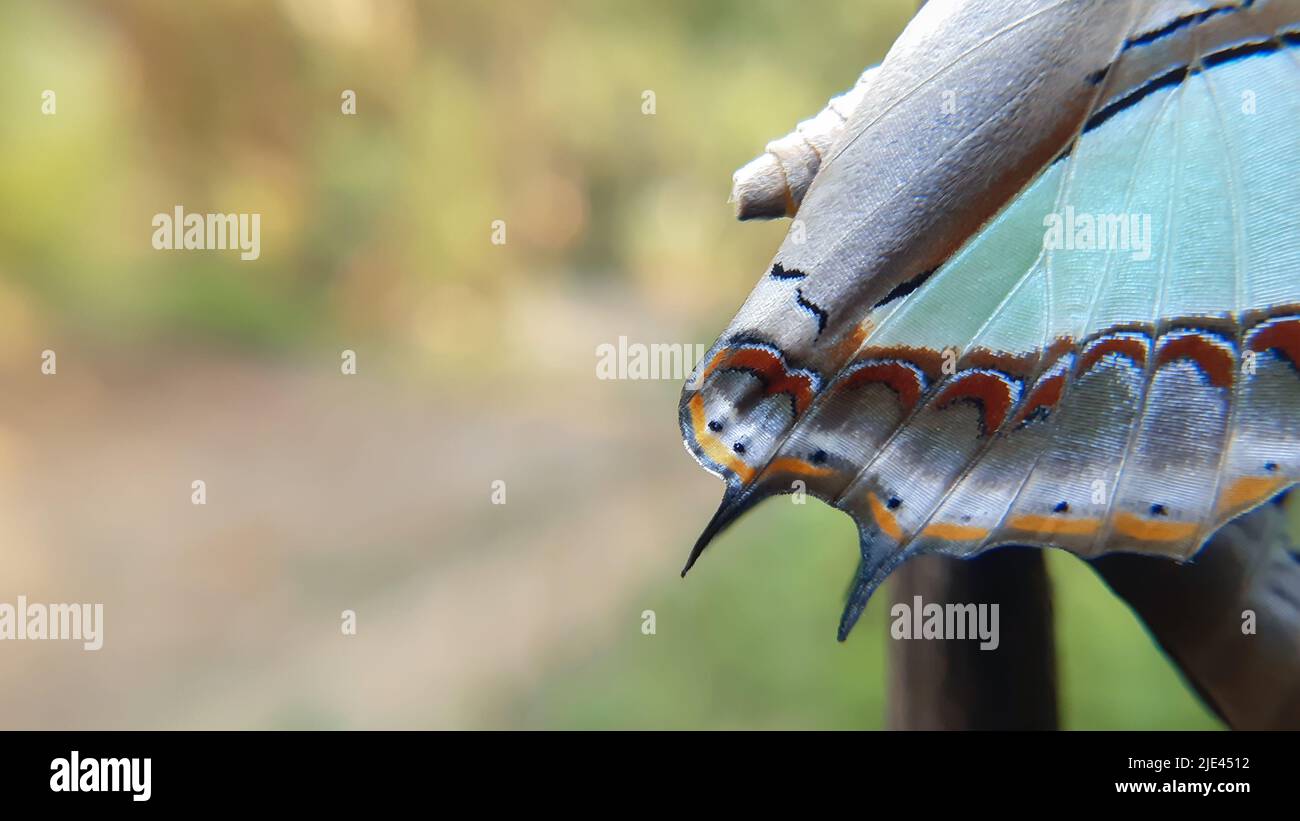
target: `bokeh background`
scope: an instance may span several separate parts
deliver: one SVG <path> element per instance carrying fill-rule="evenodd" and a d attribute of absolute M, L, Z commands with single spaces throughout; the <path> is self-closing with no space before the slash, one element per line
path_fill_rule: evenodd
<path fill-rule="evenodd" d="M 770 501 L 720 539 L 686 582 L 676 573 L 722 490 L 681 448 L 675 416 L 679 381 L 598 381 L 595 347 L 617 341 L 711 343 L 767 264 L 785 226 L 736 224 L 727 201 L 731 172 L 877 62 L 913 12 L 915 0 L 664 0 L 653 4 L 605 0 L 232 0 L 0 3 L 0 487 L 0 600 L 104 602 L 105 648 L 94 654 L 60 641 L 0 643 L 0 728 L 880 727 L 883 716 L 887 595 L 878 596 L 847 645 L 833 636 L 857 548 L 851 521 L 821 505 Z M 1078 559 L 1054 554 L 1064 725 L 1077 728 L 1218 726 L 1125 608 Z M 241 263 L 236 252 L 153 251 L 151 217 L 181 204 L 188 210 L 262 214 L 261 259 Z M 358 635 L 341 635 L 342 610 L 357 611 Z M 359 374 L 340 373 L 342 350 L 357 351 Z M 190 504 L 193 480 L 207 482 L 207 505 Z M 356 91 L 357 115 L 340 112 L 342 90 Z M 45 349 L 57 352 L 57 375 L 40 374 Z M 506 482 L 507 504 L 491 505 L 492 481 Z M 45 89 L 56 91 L 57 114 L 40 113 Z M 657 612 L 656 635 L 641 634 L 645 609 Z M 491 243 L 492 221 L 506 221 L 506 244 Z M 644 91 L 655 92 L 655 114 L 642 114 Z"/>

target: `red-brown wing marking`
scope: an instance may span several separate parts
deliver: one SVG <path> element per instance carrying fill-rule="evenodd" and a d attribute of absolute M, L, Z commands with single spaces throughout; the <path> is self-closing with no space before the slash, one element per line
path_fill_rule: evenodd
<path fill-rule="evenodd" d="M 1229 389 L 1232 385 L 1235 371 L 1233 354 L 1224 342 L 1216 342 L 1199 333 L 1192 332 L 1166 339 L 1161 346 L 1156 361 L 1158 367 L 1180 359 L 1187 359 L 1196 364 L 1213 386 Z"/>
<path fill-rule="evenodd" d="M 1014 427 L 1020 427 L 1026 424 L 1039 410 L 1049 411 L 1056 406 L 1062 397 L 1068 374 L 1060 373 L 1041 381 L 1032 391 L 1021 409 L 1016 416 L 1013 423 Z"/>
<path fill-rule="evenodd" d="M 901 405 L 908 411 L 914 408 L 924 389 L 924 377 L 916 366 L 900 361 L 873 361 L 864 364 L 848 376 L 842 383 L 842 389 L 851 389 L 874 383 L 884 384 L 898 395 Z"/>
<path fill-rule="evenodd" d="M 751 371 L 760 377 L 765 383 L 765 393 L 769 395 L 785 393 L 792 397 L 796 415 L 801 415 L 811 401 L 816 388 L 813 378 L 809 374 L 790 370 L 778 355 L 765 349 L 753 347 L 740 347 L 720 350 L 704 372 L 701 379 L 707 379 L 715 370 L 735 369 Z"/>
<path fill-rule="evenodd" d="M 1148 343 L 1144 337 L 1131 335 L 1106 336 L 1099 339 L 1084 351 L 1078 369 L 1080 374 L 1086 373 L 1108 354 L 1115 353 L 1126 357 L 1139 367 L 1145 367 Z"/>
<path fill-rule="evenodd" d="M 970 400 L 976 402 L 981 408 L 980 426 L 982 435 L 988 435 L 997 431 L 1005 420 L 1008 413 L 1018 398 L 1018 383 L 1006 375 L 996 371 L 980 370 L 970 370 L 957 375 L 936 399 L 936 407 L 943 408 L 959 400 Z"/>
<path fill-rule="evenodd" d="M 1060 359 L 1067 354 L 1073 352 L 1075 346 L 1075 342 L 1073 338 L 1068 336 L 1064 336 L 1056 339 L 1046 350 L 1043 357 L 1041 370 L 1044 372 L 1051 368 Z"/>
<path fill-rule="evenodd" d="M 1074 339 L 1068 336 L 1058 338 L 1046 348 L 1038 372 L 1038 381 L 1028 395 L 1012 423 L 1013 428 L 1019 429 L 1035 419 L 1045 415 L 1059 403 L 1064 393 L 1073 363 Z M 1058 366 L 1062 358 L 1070 357 L 1063 368 Z"/>
<path fill-rule="evenodd" d="M 923 372 L 928 380 L 935 381 L 942 373 L 944 355 L 942 351 L 921 347 L 899 346 L 872 346 L 864 349 L 858 361 L 881 360 L 900 360 L 914 364 Z"/>
<path fill-rule="evenodd" d="M 962 369 L 976 369 L 997 371 L 1022 377 L 1030 372 L 1038 360 L 1038 351 L 1034 350 L 1021 354 L 1015 354 L 981 348 L 973 348 L 962 357 Z"/>
<path fill-rule="evenodd" d="M 1286 317 L 1263 322 L 1252 331 L 1248 344 L 1250 350 L 1260 353 L 1271 350 L 1280 351 L 1295 367 L 1300 370 L 1300 317 Z"/>

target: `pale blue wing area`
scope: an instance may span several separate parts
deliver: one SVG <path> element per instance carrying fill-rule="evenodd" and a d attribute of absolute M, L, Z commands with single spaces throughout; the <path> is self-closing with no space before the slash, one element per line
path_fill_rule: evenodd
<path fill-rule="evenodd" d="M 1261 308 L 1271 305 L 1300 302 L 1300 244 L 1295 240 L 1300 230 L 1300 171 L 1297 167 L 1300 134 L 1300 69 L 1296 47 L 1287 48 L 1278 53 L 1223 64 L 1201 75 L 1200 82 L 1205 97 L 1212 96 L 1223 145 L 1218 161 L 1226 163 L 1237 178 L 1239 221 L 1243 234 L 1244 308 Z"/>
<path fill-rule="evenodd" d="M 1205 73 L 1194 74 L 1185 81 L 1180 162 L 1187 172 L 1182 174 L 1173 218 L 1180 227 L 1170 251 L 1170 280 L 1161 304 L 1162 313 L 1175 316 L 1227 314 L 1239 308 L 1242 249 L 1240 212 L 1244 205 L 1241 183 L 1232 167 L 1234 163 L 1225 141 L 1222 116 Z"/>
<path fill-rule="evenodd" d="M 1083 270 L 1078 289 L 1081 295 L 1091 290 L 1095 295 L 1090 304 L 1070 307 L 1087 317 L 1079 335 L 1081 339 L 1125 323 L 1154 321 L 1160 315 L 1162 298 L 1168 289 L 1174 240 L 1187 213 L 1180 203 L 1183 171 L 1187 163 L 1183 137 L 1186 132 L 1186 88 L 1162 92 L 1146 105 L 1158 107 L 1156 122 L 1144 144 L 1141 158 L 1110 156 L 1110 164 L 1129 167 L 1129 184 L 1121 190 L 1092 185 L 1078 203 L 1083 213 L 1102 215 L 1106 245 L 1118 245 L 1123 250 L 1106 256 L 1107 271 Z M 1087 276 L 1094 271 L 1102 276 L 1089 287 Z M 1059 317 L 1058 325 L 1067 325 L 1067 317 Z M 1134 112 L 1135 120 L 1143 112 Z"/>
<path fill-rule="evenodd" d="M 1188 77 L 1181 85 L 1155 92 L 1084 136 L 1069 157 L 1052 165 L 870 337 L 870 345 L 904 344 L 938 349 L 980 344 L 1010 352 L 1040 348 L 1044 335 L 1081 337 L 1118 324 L 1173 316 L 1220 315 L 1300 301 L 1300 177 L 1295 164 L 1300 153 L 1300 74 L 1292 48 L 1277 53 L 1234 61 Z M 1061 221 L 1060 240 L 1072 247 L 1043 249 L 1050 223 Z M 1051 302 L 1035 309 L 1025 291 Z"/>
<path fill-rule="evenodd" d="M 1053 164 L 981 232 L 969 242 L 916 293 L 874 332 L 868 342 L 874 346 L 905 345 L 941 349 L 954 345 L 963 347 L 973 340 L 1023 282 L 1041 278 L 1045 216 L 1056 211 L 1069 164 L 1065 161 Z M 1036 325 L 1019 335 L 1017 349 L 1026 350 L 1042 345 L 1041 304 Z"/>

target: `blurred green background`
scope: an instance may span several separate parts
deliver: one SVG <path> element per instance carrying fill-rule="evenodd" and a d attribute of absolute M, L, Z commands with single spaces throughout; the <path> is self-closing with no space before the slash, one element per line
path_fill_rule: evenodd
<path fill-rule="evenodd" d="M 878 61 L 913 12 L 914 0 L 850 2 L 416 0 L 234 0 L 190 2 L 5 2 L 0 45 L 0 349 L 0 537 L 4 544 L 0 599 L 105 602 L 106 648 L 90 654 L 56 642 L 0 646 L 0 727 L 876 727 L 882 725 L 886 596 L 878 596 L 847 645 L 833 635 L 857 548 L 851 522 L 823 506 L 770 501 L 723 537 L 685 583 L 676 572 L 721 490 L 681 449 L 675 414 L 680 381 L 597 381 L 594 348 L 609 341 L 711 343 L 769 261 L 785 226 L 736 224 L 726 201 L 732 172 Z M 1064 726 L 1079 728 L 1217 727 L 1124 606 L 1076 558 L 1054 554 Z M 261 259 L 243 263 L 233 251 L 153 251 L 151 216 L 180 204 L 188 210 L 262 214 Z M 342 350 L 357 351 L 358 375 L 340 374 Z M 342 610 L 357 611 L 358 635 L 340 634 Z M 40 354 L 57 352 L 58 375 L 40 375 Z M 208 504 L 190 504 L 192 480 L 207 482 Z M 657 612 L 657 634 L 641 634 L 644 609 Z M 343 90 L 356 91 L 357 114 L 340 112 Z M 490 503 L 493 481 L 506 482 L 507 504 Z M 491 243 L 492 221 L 506 221 L 506 244 Z M 56 92 L 56 114 L 41 114 L 44 90 Z M 655 92 L 655 114 L 641 113 L 645 90 Z"/>

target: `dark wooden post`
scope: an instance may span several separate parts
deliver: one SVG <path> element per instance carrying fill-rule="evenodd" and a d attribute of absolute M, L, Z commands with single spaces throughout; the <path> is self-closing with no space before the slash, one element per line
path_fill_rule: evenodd
<path fill-rule="evenodd" d="M 1056 677 L 1051 591 L 1041 550 L 1015 547 L 996 550 L 968 561 L 939 556 L 919 556 L 904 563 L 889 581 L 887 601 L 912 604 L 918 594 L 926 604 L 999 604 L 999 642 L 997 649 L 981 651 L 978 640 L 889 640 L 890 667 L 887 724 L 892 729 L 1055 729 L 1058 725 Z"/>

